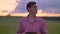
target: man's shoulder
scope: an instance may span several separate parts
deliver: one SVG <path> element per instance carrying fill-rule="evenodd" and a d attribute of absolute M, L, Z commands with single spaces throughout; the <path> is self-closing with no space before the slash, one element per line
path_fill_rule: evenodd
<path fill-rule="evenodd" d="M 20 21 L 22 21 L 26 20 L 26 17 L 22 17 L 21 19 L 20 17 Z"/>
<path fill-rule="evenodd" d="M 41 18 L 42 17 L 37 17 L 37 20 L 41 22 L 45 22 L 45 19 Z"/>
<path fill-rule="evenodd" d="M 46 20 L 40 17 L 37 17 L 38 20 L 43 20 L 41 21 Z"/>

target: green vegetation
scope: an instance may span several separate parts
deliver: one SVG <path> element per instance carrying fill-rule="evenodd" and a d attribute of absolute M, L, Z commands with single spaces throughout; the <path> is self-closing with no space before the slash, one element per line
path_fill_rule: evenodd
<path fill-rule="evenodd" d="M 0 17 L 0 34 L 16 34 L 17 26 L 18 22 L 21 17 Z M 46 18 L 48 32 L 50 34 L 60 34 L 60 21 L 58 20 L 47 20 Z"/>

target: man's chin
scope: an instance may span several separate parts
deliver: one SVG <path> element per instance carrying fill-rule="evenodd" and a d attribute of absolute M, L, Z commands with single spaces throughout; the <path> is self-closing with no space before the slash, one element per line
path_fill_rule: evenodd
<path fill-rule="evenodd" d="M 38 13 L 33 13 L 36 14 Z"/>
<path fill-rule="evenodd" d="M 35 14 L 37 14 L 36 12 Z"/>
<path fill-rule="evenodd" d="M 37 14 L 36 12 L 35 16 Z"/>

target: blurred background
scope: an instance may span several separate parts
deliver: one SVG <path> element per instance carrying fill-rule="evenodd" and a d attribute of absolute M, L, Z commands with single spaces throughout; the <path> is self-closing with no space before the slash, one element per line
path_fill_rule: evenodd
<path fill-rule="evenodd" d="M 25 17 L 29 14 L 26 9 L 26 4 L 30 1 L 35 1 L 37 4 L 37 8 L 38 8 L 36 16 L 42 18 L 46 20 L 47 24 L 48 33 L 51 34 L 60 34 L 60 0 L 0 0 L 0 34 L 16 34 L 17 26 L 18 23 L 20 19 L 21 18 Z"/>

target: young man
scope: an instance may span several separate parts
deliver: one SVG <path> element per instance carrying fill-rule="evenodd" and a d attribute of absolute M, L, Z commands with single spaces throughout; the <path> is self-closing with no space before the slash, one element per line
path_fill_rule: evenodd
<path fill-rule="evenodd" d="M 18 26 L 17 34 L 48 34 L 46 26 L 46 24 L 45 20 L 44 20 L 41 18 L 36 17 L 37 11 L 37 9 L 36 2 L 28 2 L 27 5 L 27 10 L 29 13 L 27 17 L 23 18 L 20 19 Z"/>

